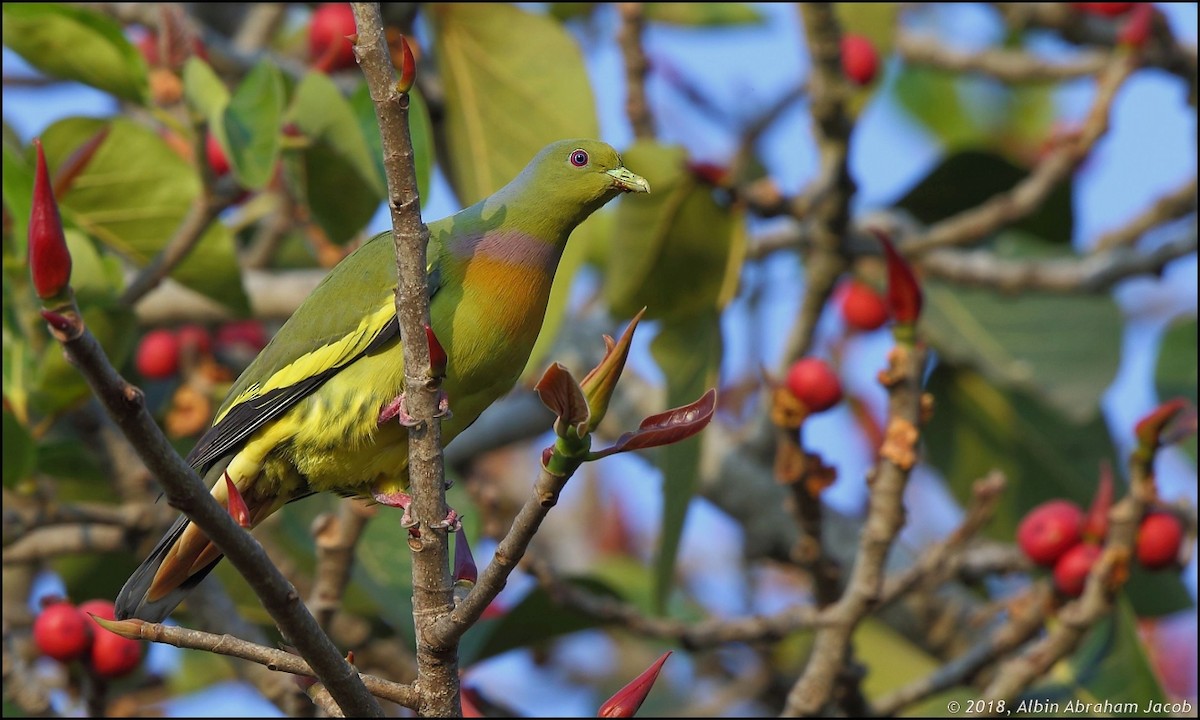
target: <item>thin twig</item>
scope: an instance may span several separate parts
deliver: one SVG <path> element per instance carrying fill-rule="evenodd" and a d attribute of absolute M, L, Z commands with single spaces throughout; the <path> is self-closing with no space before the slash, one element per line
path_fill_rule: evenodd
<path fill-rule="evenodd" d="M 797 605 L 770 615 L 757 615 L 733 619 L 711 619 L 698 622 L 688 622 L 671 618 L 647 616 L 632 604 L 616 599 L 591 593 L 560 578 L 546 562 L 537 558 L 528 558 L 525 565 L 556 602 L 600 620 L 616 624 L 641 636 L 673 640 L 690 650 L 703 649 L 733 642 L 758 643 L 778 640 L 794 632 L 819 627 L 820 613 L 813 606 Z"/>
<path fill-rule="evenodd" d="M 529 544 L 548 513 L 557 503 L 563 489 L 581 461 L 576 461 L 566 474 L 558 475 L 543 466 L 535 483 L 533 492 L 516 515 L 508 532 L 498 545 L 492 559 L 482 571 L 474 588 L 457 604 L 452 613 L 439 619 L 438 623 L 430 629 L 429 634 L 443 643 L 448 643 L 460 637 L 479 619 L 486 608 L 505 586 L 508 578 L 524 556 Z"/>
<path fill-rule="evenodd" d="M 944 247 L 967 245 L 978 241 L 999 229 L 1025 217 L 1042 205 L 1046 198 L 1087 156 L 1094 145 L 1108 130 L 1111 107 L 1118 91 L 1136 68 L 1136 58 L 1125 49 L 1120 48 L 1115 51 L 1099 77 L 1095 100 L 1077 136 L 1064 139 L 1039 162 L 1032 172 L 1010 190 L 993 196 L 983 203 L 938 222 L 919 235 L 900 242 L 902 251 L 911 256 Z"/>
<path fill-rule="evenodd" d="M 301 657 L 286 651 L 255 644 L 231 635 L 219 635 L 181 627 L 155 623 L 136 621 L 137 629 L 136 637 L 143 640 L 168 644 L 182 648 L 197 649 L 250 661 L 264 666 L 271 670 L 312 677 L 316 676 L 310 665 Z M 354 672 L 352 673 L 371 695 L 414 709 L 417 702 L 417 692 L 413 685 L 396 683 L 370 675 Z M 124 621 L 122 625 L 129 626 L 132 621 Z"/>
<path fill-rule="evenodd" d="M 900 32 L 896 38 L 895 49 L 906 62 L 928 66 L 955 74 L 972 73 L 986 75 L 1007 83 L 1059 82 L 1097 73 L 1106 64 L 1106 57 L 1103 53 L 1088 51 L 1063 62 L 1051 62 L 1023 50 L 990 48 L 974 53 L 956 50 L 940 43 L 937 37 Z"/>
<path fill-rule="evenodd" d="M 1035 586 L 1031 594 L 1010 604 L 1012 611 L 1009 619 L 984 640 L 974 645 L 963 654 L 943 665 L 928 675 L 899 688 L 880 698 L 873 706 L 875 715 L 881 717 L 895 717 L 903 710 L 939 692 L 967 682 L 982 669 L 1008 654 L 1028 640 L 1044 626 L 1044 607 L 1050 602 L 1049 586 L 1043 583 Z"/>
<path fill-rule="evenodd" d="M 1141 252 L 1125 247 L 1117 247 L 1099 254 L 1061 259 L 1000 259 L 990 250 L 938 250 L 922 256 L 916 264 L 930 277 L 948 280 L 961 284 L 987 288 L 1007 293 L 1038 291 L 1071 294 L 1107 292 L 1117 282 L 1142 274 L 1160 274 L 1166 264 L 1197 251 L 1197 235 L 1193 232 L 1165 243 L 1147 252 Z"/>
<path fill-rule="evenodd" d="M 644 26 L 644 8 L 642 2 L 625 2 L 618 5 L 621 22 L 618 34 L 618 42 L 625 62 L 626 104 L 626 111 L 636 139 L 649 139 L 654 137 L 654 123 L 652 114 L 648 104 L 645 88 L 645 81 L 648 65 L 642 42 L 642 37 Z"/>
<path fill-rule="evenodd" d="M 1096 254 L 1124 246 L 1132 246 L 1146 233 L 1161 224 L 1181 218 L 1197 211 L 1197 179 L 1194 175 L 1190 180 L 1178 188 L 1159 197 L 1148 207 L 1124 225 L 1100 236 L 1091 247 L 1090 252 Z"/>
<path fill-rule="evenodd" d="M 842 598 L 822 612 L 822 619 L 831 622 L 817 631 L 808 665 L 788 695 L 784 715 L 812 716 L 822 712 L 829 700 L 851 652 L 851 637 L 859 622 L 877 605 L 884 587 L 884 565 L 895 538 L 905 521 L 903 494 L 911 469 L 916 460 L 916 445 L 919 440 L 921 382 L 926 353 L 921 345 L 898 344 L 889 354 L 889 368 L 881 372 L 880 378 L 889 391 L 887 437 L 880 452 L 881 458 L 868 481 L 870 489 L 868 510 L 852 572 Z"/>
<path fill-rule="evenodd" d="M 339 502 L 337 512 L 321 514 L 314 522 L 312 527 L 317 555 L 313 586 L 307 604 L 322 627 L 328 629 L 335 614 L 341 607 L 345 589 L 349 581 L 356 547 L 370 517 L 375 514 L 375 508 L 365 506 L 359 499 L 345 498 Z"/>

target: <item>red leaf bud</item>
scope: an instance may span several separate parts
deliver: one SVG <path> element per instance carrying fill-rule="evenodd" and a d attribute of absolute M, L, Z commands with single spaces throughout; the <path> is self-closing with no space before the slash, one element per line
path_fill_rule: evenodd
<path fill-rule="evenodd" d="M 44 153 L 40 139 L 34 139 L 34 145 L 37 150 L 37 159 L 30 220 L 28 228 L 29 262 L 34 286 L 38 296 L 43 299 L 55 297 L 67 288 L 71 273 L 71 258 L 67 247 L 61 219 L 48 174 Z"/>

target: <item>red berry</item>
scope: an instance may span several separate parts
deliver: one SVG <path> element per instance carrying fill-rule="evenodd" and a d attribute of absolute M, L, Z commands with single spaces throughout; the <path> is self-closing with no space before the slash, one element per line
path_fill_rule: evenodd
<path fill-rule="evenodd" d="M 1021 522 L 1017 531 L 1017 541 L 1022 550 L 1033 562 L 1046 567 L 1054 566 L 1070 549 L 1079 544 L 1084 521 L 1084 512 L 1073 503 L 1065 500 L 1052 500 L 1038 506 L 1029 512 Z"/>
<path fill-rule="evenodd" d="M 228 322 L 219 328 L 216 335 L 216 345 L 221 348 L 231 345 L 250 345 L 255 351 L 260 350 L 267 345 L 267 338 L 261 322 L 254 320 Z"/>
<path fill-rule="evenodd" d="M 1065 595 L 1071 597 L 1077 597 L 1082 594 L 1089 572 L 1101 554 L 1101 550 L 1099 546 L 1091 544 L 1078 544 L 1067 551 L 1055 564 L 1053 574 L 1056 587 Z"/>
<path fill-rule="evenodd" d="M 178 371 L 179 357 L 179 340 L 170 330 L 160 329 L 149 332 L 142 338 L 136 353 L 136 366 L 140 374 L 147 379 L 164 379 L 172 376 Z"/>
<path fill-rule="evenodd" d="M 113 602 L 105 599 L 93 599 L 80 604 L 78 608 L 81 613 L 88 619 L 90 625 L 95 632 L 103 629 L 89 616 L 93 615 L 106 620 L 115 620 L 115 607 Z"/>
<path fill-rule="evenodd" d="M 101 629 L 97 632 L 92 646 L 90 658 L 92 672 L 97 676 L 103 678 L 116 678 L 129 674 L 141 663 L 143 652 L 141 642 Z"/>
<path fill-rule="evenodd" d="M 61 601 L 45 607 L 37 617 L 33 626 L 33 637 L 36 645 L 42 654 L 63 662 L 68 662 L 82 656 L 87 650 L 92 641 L 92 631 L 87 618 L 80 610 L 68 602 Z"/>
<path fill-rule="evenodd" d="M 1130 11 L 1137 3 L 1131 2 L 1077 2 L 1070 4 L 1078 10 L 1085 13 L 1105 17 L 1116 17 L 1124 14 Z"/>
<path fill-rule="evenodd" d="M 786 382 L 791 391 L 807 408 L 811 412 L 821 412 L 830 408 L 839 402 L 843 396 L 839 379 L 824 361 L 816 358 L 802 358 L 794 363 L 788 373 Z"/>
<path fill-rule="evenodd" d="M 844 320 L 849 327 L 862 331 L 870 331 L 880 328 L 888 319 L 888 311 L 884 299 L 869 286 L 856 281 L 845 284 L 841 299 L 841 309 Z"/>
<path fill-rule="evenodd" d="M 100 678 L 116 678 L 126 675 L 137 667 L 143 656 L 142 644 L 138 641 L 123 637 L 100 627 L 88 614 L 107 620 L 115 620 L 115 608 L 112 601 L 101 599 L 93 599 L 81 604 L 78 608 L 88 620 L 94 636 L 90 656 L 91 671 Z"/>
<path fill-rule="evenodd" d="M 212 350 L 212 339 L 208 330 L 199 325 L 191 324 L 180 327 L 177 332 L 177 337 L 181 350 L 193 352 L 197 355 L 209 355 Z"/>
<path fill-rule="evenodd" d="M 206 154 L 208 163 L 213 172 L 217 177 L 221 177 L 227 174 L 230 170 L 230 164 L 228 159 L 215 136 L 209 133 L 206 139 Z"/>
<path fill-rule="evenodd" d="M 1153 512 L 1144 517 L 1139 528 L 1136 541 L 1136 554 L 1140 563 L 1147 568 L 1156 570 L 1170 566 L 1177 561 L 1184 534 L 1183 526 L 1174 515 L 1164 512 Z"/>
<path fill-rule="evenodd" d="M 873 44 L 865 37 L 853 34 L 847 34 L 842 36 L 841 45 L 841 55 L 843 72 L 852 83 L 859 86 L 869 85 L 876 77 L 879 66 L 879 59 Z"/>
<path fill-rule="evenodd" d="M 309 29 L 309 42 L 310 60 L 320 69 L 327 72 L 353 67 L 355 63 L 353 44 L 347 37 L 357 34 L 356 25 L 352 9 L 348 3 L 327 3 L 321 5 L 314 11 Z"/>

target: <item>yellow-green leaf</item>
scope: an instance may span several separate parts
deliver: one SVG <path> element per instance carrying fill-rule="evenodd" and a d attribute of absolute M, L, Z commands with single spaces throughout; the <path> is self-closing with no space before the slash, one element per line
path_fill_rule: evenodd
<path fill-rule="evenodd" d="M 141 265 L 154 257 L 174 235 L 201 190 L 199 177 L 190 163 L 180 157 L 154 132 L 125 118 L 112 119 L 108 135 L 66 193 L 58 199 L 66 222 L 72 222 L 112 250 Z M 243 287 L 232 236 L 220 221 L 213 222 L 189 255 L 174 270 L 171 277 L 243 315 L 250 309 Z M 107 122 L 88 118 L 67 118 L 47 128 L 42 137 L 51 169 Z"/>
<path fill-rule="evenodd" d="M 37 69 L 54 77 L 77 81 L 110 93 L 124 100 L 144 104 L 148 91 L 147 67 L 139 52 L 127 40 L 116 22 L 92 10 L 56 3 L 3 3 L 3 44 L 16 52 Z"/>
<path fill-rule="evenodd" d="M 744 225 L 740 211 L 717 202 L 712 189 L 686 171 L 686 153 L 681 147 L 638 141 L 623 154 L 626 164 L 647 179 L 654 190 L 651 194 L 623 197 L 617 209 L 616 225 L 605 283 L 605 295 L 614 313 L 629 316 L 646 306 L 648 318 L 691 315 L 712 308 L 720 309 L 734 294 L 744 252 Z"/>
<path fill-rule="evenodd" d="M 445 119 L 449 179 L 464 206 L 486 197 L 517 175 L 537 152 L 551 142 L 571 137 L 597 137 L 599 130 L 590 82 L 578 45 L 568 31 L 554 19 L 505 4 L 485 3 L 459 4 L 434 4 L 427 7 L 434 30 L 439 73 L 445 84 Z"/>

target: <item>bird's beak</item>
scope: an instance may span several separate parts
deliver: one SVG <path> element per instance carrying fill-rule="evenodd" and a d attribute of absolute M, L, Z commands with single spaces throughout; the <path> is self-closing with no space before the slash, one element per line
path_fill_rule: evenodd
<path fill-rule="evenodd" d="M 650 188 L 649 183 L 642 177 L 630 171 L 623 166 L 619 166 L 605 172 L 614 178 L 614 184 L 620 189 L 626 192 L 637 192 L 650 193 Z"/>

